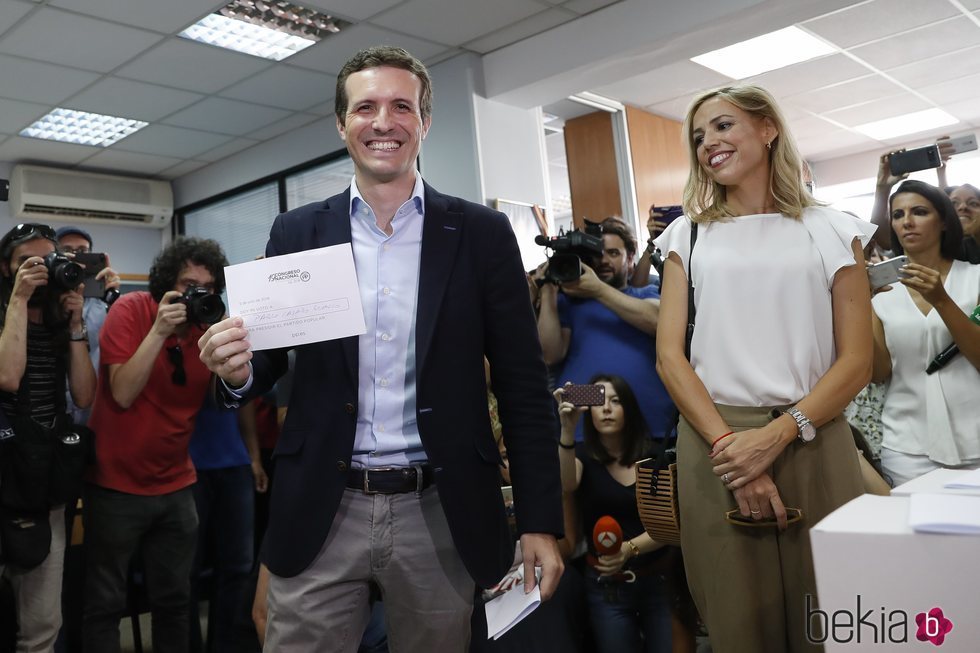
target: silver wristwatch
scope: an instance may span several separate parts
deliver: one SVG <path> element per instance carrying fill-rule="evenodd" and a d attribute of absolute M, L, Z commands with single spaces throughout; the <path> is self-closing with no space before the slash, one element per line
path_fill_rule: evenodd
<path fill-rule="evenodd" d="M 806 443 L 811 442 L 816 437 L 816 429 L 808 417 L 806 417 L 798 408 L 792 407 L 785 412 L 795 419 L 798 429 L 798 437 L 801 442 Z"/>

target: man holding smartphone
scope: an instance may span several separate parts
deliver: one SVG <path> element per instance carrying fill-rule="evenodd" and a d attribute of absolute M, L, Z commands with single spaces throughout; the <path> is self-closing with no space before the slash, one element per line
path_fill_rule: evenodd
<path fill-rule="evenodd" d="M 83 321 L 88 338 L 90 355 L 93 367 L 98 375 L 99 367 L 99 334 L 106 317 L 108 307 L 119 293 L 120 277 L 109 265 L 109 255 L 104 254 L 105 266 L 92 277 L 85 275 L 86 290 L 83 307 Z M 73 226 L 66 226 L 56 230 L 56 238 L 59 251 L 75 256 L 91 254 L 93 245 L 92 237 L 86 230 Z M 76 423 L 86 424 L 91 408 L 80 409 L 68 398 L 69 409 Z M 104 288 L 103 292 L 93 296 L 90 289 L 95 287 Z"/>
<path fill-rule="evenodd" d="M 637 249 L 636 240 L 629 226 L 621 218 L 608 218 L 602 222 L 603 253 L 594 270 L 583 263 L 581 277 L 576 281 L 542 286 L 538 330 L 546 364 L 561 367 L 555 377 L 557 385 L 586 383 L 596 373 L 614 374 L 625 378 L 641 401 L 641 409 L 651 433 L 656 436 L 662 435 L 672 411 L 673 405 L 655 369 L 655 337 L 659 315 L 659 293 L 653 284 L 638 288 L 629 285 Z M 582 440 L 581 423 L 576 429 L 576 440 Z"/>

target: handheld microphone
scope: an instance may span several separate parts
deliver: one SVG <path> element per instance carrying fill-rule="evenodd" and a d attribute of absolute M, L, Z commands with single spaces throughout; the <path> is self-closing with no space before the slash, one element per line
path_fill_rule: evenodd
<path fill-rule="evenodd" d="M 927 367 L 926 373 L 931 375 L 946 366 L 959 352 L 959 347 L 953 343 L 940 352 Z M 971 315 L 970 320 L 974 323 L 980 325 L 980 306 L 977 306 Z"/>
<path fill-rule="evenodd" d="M 598 519 L 593 530 L 593 542 L 597 555 L 610 555 L 618 553 L 622 546 L 623 540 L 623 532 L 621 527 L 617 520 L 610 516 L 606 515 Z"/>

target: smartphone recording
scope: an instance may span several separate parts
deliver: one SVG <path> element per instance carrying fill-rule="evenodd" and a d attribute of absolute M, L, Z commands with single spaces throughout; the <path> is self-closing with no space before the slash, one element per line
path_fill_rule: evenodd
<path fill-rule="evenodd" d="M 893 153 L 888 157 L 891 174 L 897 176 L 907 173 L 939 167 L 942 163 L 938 145 L 927 146 Z"/>
<path fill-rule="evenodd" d="M 661 213 L 661 217 L 654 219 L 665 224 L 669 224 L 677 218 L 683 215 L 683 207 L 679 205 L 670 205 L 672 206 L 652 207 L 651 212 Z"/>

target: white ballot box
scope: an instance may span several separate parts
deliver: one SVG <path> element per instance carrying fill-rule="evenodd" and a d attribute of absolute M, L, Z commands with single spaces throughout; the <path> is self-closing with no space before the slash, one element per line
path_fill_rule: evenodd
<path fill-rule="evenodd" d="M 929 651 L 938 649 L 941 653 L 976 653 L 980 648 L 980 601 L 977 597 L 980 586 L 980 536 L 915 533 L 909 525 L 909 498 L 897 496 L 881 497 L 866 494 L 839 508 L 812 528 L 811 538 L 820 606 L 804 605 L 809 621 L 808 631 L 814 635 L 819 624 L 825 630 L 817 639 L 824 638 L 825 651 Z"/>
<path fill-rule="evenodd" d="M 956 469 L 938 469 L 893 488 L 891 496 L 909 496 L 914 493 L 942 493 L 980 496 L 980 487 L 974 488 L 946 488 L 947 484 L 963 478 L 968 474 L 970 470 Z"/>

